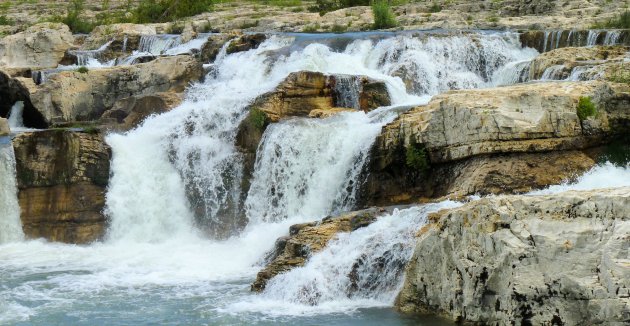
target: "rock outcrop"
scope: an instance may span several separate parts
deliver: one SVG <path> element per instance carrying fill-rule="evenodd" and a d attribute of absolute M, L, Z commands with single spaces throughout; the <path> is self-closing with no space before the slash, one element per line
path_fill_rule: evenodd
<path fill-rule="evenodd" d="M 41 23 L 32 26 L 22 32 L 7 36 L 0 39 L 0 68 L 26 68 L 35 69 L 56 68 L 65 56 L 66 51 L 72 47 L 74 39 L 69 29 L 66 25 L 55 23 Z"/>
<path fill-rule="evenodd" d="M 200 63 L 192 57 L 187 55 L 180 56 L 162 57 L 150 62 L 142 64 L 90 70 L 86 72 L 74 71 L 66 71 L 53 76 L 45 83 L 36 86 L 32 79 L 22 78 L 16 78 L 28 95 L 28 102 L 41 114 L 48 125 L 63 122 L 97 120 L 107 110 L 113 107 L 116 102 L 125 98 L 169 91 L 182 92 L 189 83 L 199 80 L 204 72 Z"/>
<path fill-rule="evenodd" d="M 604 144 L 624 131 L 629 122 L 630 94 L 626 86 L 597 81 L 587 82 L 562 82 L 526 84 L 488 89 L 451 91 L 434 97 L 429 104 L 412 109 L 384 127 L 372 150 L 370 173 L 364 187 L 362 202 L 368 205 L 391 205 L 401 198 L 436 197 L 454 195 L 519 192 L 547 186 L 574 177 L 592 166 L 595 162 L 580 151 Z M 597 114 L 580 120 L 577 113 L 579 98 L 589 97 L 597 108 Z M 505 166 L 510 166 L 519 171 L 520 175 L 511 173 Z M 502 160 L 506 165 L 495 164 Z"/>
<path fill-rule="evenodd" d="M 275 248 L 266 259 L 268 263 L 265 268 L 258 273 L 256 279 L 251 287 L 252 291 L 261 291 L 265 288 L 267 281 L 277 275 L 296 267 L 303 266 L 311 255 L 323 249 L 329 241 L 335 237 L 339 232 L 351 232 L 372 223 L 381 215 L 387 212 L 384 208 L 371 208 L 363 210 L 348 213 L 334 217 L 328 217 L 319 222 L 297 224 L 290 227 L 289 236 L 280 238 L 276 241 Z"/>
<path fill-rule="evenodd" d="M 443 211 L 430 216 L 432 223 L 420 230 L 417 246 L 407 270 L 405 283 L 396 303 L 402 311 L 439 313 L 454 320 L 481 325 L 505 325 L 509 324 L 530 325 L 624 325 L 630 320 L 630 264 L 628 260 L 628 233 L 630 229 L 630 187 L 583 192 L 570 192 L 547 196 L 511 196 L 486 198 L 452 210 Z"/>
<path fill-rule="evenodd" d="M 104 142 L 101 134 L 92 132 L 79 132 L 63 130 L 48 130 L 38 132 L 18 134 L 13 141 L 16 159 L 18 195 L 24 232 L 28 237 L 35 238 L 42 237 L 52 241 L 72 243 L 88 243 L 99 239 L 105 231 L 106 222 L 102 212 L 105 202 L 105 193 L 109 176 L 110 149 Z"/>

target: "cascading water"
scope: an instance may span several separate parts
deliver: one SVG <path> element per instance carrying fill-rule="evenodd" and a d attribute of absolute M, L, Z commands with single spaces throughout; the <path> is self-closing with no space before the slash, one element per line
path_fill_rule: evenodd
<path fill-rule="evenodd" d="M 4 245 L 0 251 L 0 277 L 7 280 L 0 289 L 0 323 L 27 321 L 32 324 L 48 324 L 61 317 L 64 323 L 87 324 L 102 320 L 122 320 L 133 325 L 152 317 L 155 323 L 265 323 L 264 302 L 257 301 L 248 290 L 259 261 L 291 224 L 312 221 L 334 212 L 353 208 L 354 198 L 371 145 L 382 125 L 394 118 L 402 106 L 427 102 L 429 96 L 449 89 L 491 86 L 501 68 L 511 63 L 531 59 L 537 52 L 522 48 L 516 33 L 471 33 L 450 35 L 392 35 L 377 40 L 359 37 L 340 50 L 317 41 L 298 44 L 294 37 L 274 35 L 255 50 L 227 55 L 224 48 L 204 82 L 190 87 L 183 104 L 169 112 L 146 120 L 142 126 L 125 134 L 111 134 L 107 138 L 113 153 L 106 212 L 111 222 L 106 241 L 84 247 L 33 241 Z M 269 127 L 259 148 L 251 186 L 244 203 L 241 195 L 242 155 L 234 145 L 237 128 L 255 97 L 273 90 L 289 73 L 302 70 L 320 71 L 327 74 L 363 75 L 386 82 L 393 106 L 368 112 L 343 113 L 323 120 L 301 118 L 289 119 Z M 402 210 L 356 233 L 341 237 L 330 250 L 348 250 L 362 261 L 349 281 L 366 284 L 375 273 L 388 271 L 387 286 L 370 291 L 353 290 L 353 297 L 348 298 L 346 291 L 320 288 L 329 296 L 319 306 L 330 303 L 328 312 L 344 312 L 360 307 L 390 305 L 407 249 L 393 255 L 391 248 L 411 248 L 413 231 L 423 223 L 424 210 L 445 204 L 408 210 Z M 220 226 L 237 217 L 244 214 L 247 225 L 228 230 L 229 239 L 219 241 L 208 239 L 197 227 L 206 220 Z M 295 293 L 291 293 L 305 278 L 297 277 L 294 286 L 281 290 L 272 299 L 294 304 Z M 345 249 L 345 243 L 356 243 L 372 246 L 374 255 L 359 253 L 359 247 Z M 359 323 L 370 319 L 369 315 L 354 316 Z M 347 301 L 348 305 L 336 305 L 334 296 Z M 314 323 L 300 316 L 296 323 Z M 347 317 L 334 315 L 334 319 L 342 323 Z M 383 259 L 391 264 L 379 269 Z M 238 303 L 250 304 L 246 310 Z M 336 266 L 324 270 L 334 272 Z"/>
<path fill-rule="evenodd" d="M 22 101 L 17 101 L 12 107 L 8 117 L 8 122 L 11 129 L 11 130 L 15 130 L 19 128 L 24 128 L 23 115 L 24 106 L 24 102 Z"/>
<path fill-rule="evenodd" d="M 20 217 L 20 208 L 18 202 L 17 194 L 15 158 L 13 149 L 10 138 L 5 136 L 0 138 L 0 245 L 9 242 L 21 241 L 24 237 Z"/>
<path fill-rule="evenodd" d="M 360 95 L 362 86 L 361 85 L 361 80 L 355 76 L 342 75 L 338 75 L 335 79 L 335 86 L 336 100 L 337 106 L 341 107 L 348 108 L 360 109 Z"/>
<path fill-rule="evenodd" d="M 234 311 L 248 311 L 262 309 L 280 314 L 294 314 L 299 315 L 339 309 L 340 306 L 349 309 L 364 306 L 391 306 L 400 288 L 404 268 L 413 253 L 415 234 L 426 222 L 428 214 L 442 209 L 458 207 L 461 203 L 445 201 L 444 202 L 397 210 L 388 215 L 380 217 L 376 222 L 350 233 L 343 233 L 329 243 L 324 250 L 312 256 L 306 265 L 277 276 L 269 281 L 264 292 L 250 301 L 241 302 L 231 307 Z"/>

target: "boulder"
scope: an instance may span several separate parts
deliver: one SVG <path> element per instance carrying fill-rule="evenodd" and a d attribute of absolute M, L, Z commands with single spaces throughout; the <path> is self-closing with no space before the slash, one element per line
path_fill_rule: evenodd
<path fill-rule="evenodd" d="M 230 44 L 226 50 L 227 54 L 232 54 L 234 53 L 247 51 L 258 48 L 267 38 L 267 35 L 258 33 L 259 34 L 245 34 L 233 40 Z"/>
<path fill-rule="evenodd" d="M 335 75 L 327 75 L 317 72 L 301 71 L 290 74 L 273 92 L 262 95 L 254 101 L 251 107 L 263 111 L 272 122 L 276 122 L 286 117 L 308 116 L 312 110 L 329 110 L 335 108 L 351 108 L 363 110 L 367 112 L 382 106 L 391 105 L 391 100 L 385 83 L 365 76 Z"/>
<path fill-rule="evenodd" d="M 587 170 L 594 164 L 594 160 L 581 151 L 608 143 L 620 134 L 626 134 L 630 123 L 630 86 L 592 81 L 588 82 L 559 82 L 526 84 L 488 89 L 451 91 L 434 97 L 429 104 L 412 109 L 384 127 L 373 147 L 367 180 L 363 185 L 360 202 L 365 205 L 389 205 L 416 201 L 421 197 L 463 196 L 477 193 L 489 194 L 523 192 L 568 180 Z M 591 97 L 598 110 L 597 114 L 581 121 L 576 112 L 580 97 Z"/>
<path fill-rule="evenodd" d="M 69 29 L 66 25 L 55 23 L 40 23 L 27 28 L 25 31 L 4 37 L 0 39 L 0 67 L 41 69 L 54 68 L 62 61 L 67 50 L 73 46 L 73 38 Z"/>
<path fill-rule="evenodd" d="M 406 146 L 421 145 L 425 148 L 431 163 L 448 162 L 484 154 L 523 152 L 537 152 L 588 147 L 603 135 L 610 131 L 605 110 L 607 102 L 616 96 L 608 83 L 597 82 L 562 83 L 558 82 L 517 85 L 500 88 L 451 91 L 434 97 L 429 104 L 412 109 L 385 127 L 377 143 L 378 148 L 386 151 L 402 144 Z M 599 109 L 599 114 L 581 122 L 576 112 L 580 97 L 590 97 Z"/>
<path fill-rule="evenodd" d="M 100 120 L 114 129 L 118 131 L 126 131 L 134 128 L 140 124 L 148 117 L 155 114 L 160 114 L 169 111 L 181 103 L 182 99 L 182 94 L 173 92 L 164 92 L 147 95 L 143 95 L 133 96 L 116 101 L 112 107 L 101 116 Z"/>
<path fill-rule="evenodd" d="M 207 42 L 202 46 L 199 55 L 200 62 L 207 63 L 213 62 L 216 58 L 220 51 L 226 43 L 233 39 L 237 37 L 237 34 L 231 33 L 222 33 L 218 34 L 214 34 L 210 35 Z"/>
<path fill-rule="evenodd" d="M 419 230 L 417 245 L 407 269 L 404 285 L 396 301 L 396 306 L 404 312 L 439 313 L 453 320 L 476 325 L 601 325 L 624 325 L 630 318 L 630 265 L 627 252 L 630 223 L 630 188 L 622 188 L 580 192 L 570 192 L 545 196 L 512 196 L 484 198 L 455 209 L 442 211 L 429 217 L 431 223 Z"/>
<path fill-rule="evenodd" d="M 189 83 L 199 80 L 204 72 L 200 63 L 192 57 L 187 55 L 178 56 L 162 57 L 147 63 L 128 66 L 118 66 L 109 68 L 90 70 L 86 72 L 72 71 L 65 71 L 53 76 L 45 83 L 36 86 L 32 79 L 17 78 L 28 95 L 29 102 L 44 118 L 49 125 L 63 122 L 96 120 L 107 110 L 113 107 L 116 102 L 125 98 L 169 91 L 182 93 Z"/>
<path fill-rule="evenodd" d="M 21 209 L 21 216 L 24 232 L 30 238 L 42 237 L 52 241 L 72 243 L 87 243 L 97 240 L 105 233 L 106 221 L 103 212 L 106 189 L 108 182 L 111 151 L 105 143 L 101 134 L 88 129 L 84 132 L 65 130 L 51 130 L 18 134 L 13 141 L 16 159 L 18 198 Z"/>
<path fill-rule="evenodd" d="M 311 255 L 322 250 L 330 240 L 334 238 L 339 232 L 351 232 L 357 229 L 368 225 L 375 221 L 379 216 L 385 214 L 387 211 L 381 208 L 372 208 L 363 210 L 347 213 L 334 217 L 328 217 L 319 222 L 299 224 L 291 226 L 289 232 L 289 236 L 279 238 L 276 242 L 274 250 L 268 255 L 266 267 L 258 273 L 256 279 L 251 287 L 252 291 L 260 292 L 265 288 L 267 281 L 277 275 L 285 272 L 293 268 L 303 266 Z"/>

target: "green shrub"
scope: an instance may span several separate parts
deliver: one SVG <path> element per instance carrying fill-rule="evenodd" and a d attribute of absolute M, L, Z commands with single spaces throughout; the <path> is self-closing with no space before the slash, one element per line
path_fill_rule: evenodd
<path fill-rule="evenodd" d="M 375 0 L 372 6 L 372 10 L 374 18 L 374 29 L 385 29 L 394 27 L 398 24 L 392 11 L 388 3 L 384 0 Z"/>
<path fill-rule="evenodd" d="M 13 25 L 13 21 L 4 15 L 0 16 L 0 25 Z"/>
<path fill-rule="evenodd" d="M 601 29 L 601 28 L 624 29 L 630 29 L 630 11 L 626 11 L 621 13 L 616 17 L 606 22 L 601 22 L 593 25 L 592 28 Z"/>
<path fill-rule="evenodd" d="M 371 0 L 317 0 L 316 5 L 309 7 L 309 11 L 316 12 L 324 13 L 344 8 L 356 6 L 366 6 L 370 5 Z"/>
<path fill-rule="evenodd" d="M 253 126 L 259 130 L 263 130 L 267 124 L 268 122 L 268 118 L 266 114 L 266 113 L 259 109 L 253 108 L 251 108 L 249 116 L 249 120 L 252 126 Z"/>
<path fill-rule="evenodd" d="M 76 71 L 83 74 L 87 73 L 90 70 L 86 67 L 84 66 L 80 66 L 82 67 L 79 67 Z"/>
<path fill-rule="evenodd" d="M 406 163 L 407 167 L 411 168 L 419 172 L 423 173 L 427 171 L 430 167 L 429 160 L 427 156 L 426 150 L 423 145 L 417 144 L 412 144 L 406 148 Z"/>
<path fill-rule="evenodd" d="M 157 23 L 174 21 L 179 19 L 196 15 L 210 10 L 213 2 L 213 0 L 140 0 L 138 6 L 134 11 L 134 20 L 138 23 Z"/>
<path fill-rule="evenodd" d="M 331 31 L 331 32 L 336 33 L 342 33 L 346 31 L 348 27 L 336 24 L 332 26 Z"/>
<path fill-rule="evenodd" d="M 52 19 L 55 21 L 61 22 L 67 25 L 73 33 L 90 33 L 96 25 L 91 22 L 81 19 L 80 16 L 83 13 L 85 0 L 71 0 L 67 8 L 66 16 L 61 18 L 57 17 Z"/>
<path fill-rule="evenodd" d="M 431 7 L 429 8 L 429 12 L 432 13 L 436 13 L 441 11 L 442 10 L 442 6 L 441 5 L 437 3 L 433 3 Z"/>
<path fill-rule="evenodd" d="M 578 118 L 582 121 L 587 119 L 588 117 L 595 116 L 597 113 L 597 109 L 595 105 L 592 101 L 590 97 L 580 97 L 578 102 L 577 111 Z"/>

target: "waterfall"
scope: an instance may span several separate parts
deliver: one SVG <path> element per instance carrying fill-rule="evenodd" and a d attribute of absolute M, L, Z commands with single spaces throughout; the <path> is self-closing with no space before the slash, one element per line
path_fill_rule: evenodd
<path fill-rule="evenodd" d="M 248 311 L 261 309 L 274 310 L 281 314 L 308 314 L 330 309 L 335 306 L 337 310 L 342 307 L 349 308 L 353 306 L 391 306 L 402 284 L 402 275 L 415 247 L 416 233 L 426 223 L 428 214 L 442 209 L 458 207 L 461 203 L 447 201 L 438 203 L 397 210 L 390 214 L 383 216 L 368 226 L 349 233 L 341 233 L 322 250 L 311 257 L 305 266 L 296 268 L 272 278 L 267 284 L 266 288 L 262 294 L 248 301 L 234 305 L 231 309 L 235 311 L 243 310 Z"/>
<path fill-rule="evenodd" d="M 296 119 L 273 125 L 266 132 L 258 151 L 258 157 L 255 167 L 255 173 L 246 203 L 247 214 L 250 220 L 263 221 L 275 221 L 297 216 L 307 218 L 320 218 L 327 215 L 350 210 L 354 207 L 356 192 L 361 179 L 361 173 L 368 158 L 368 153 L 383 124 L 391 120 L 395 115 L 380 117 L 376 111 L 368 115 L 361 112 L 345 113 L 323 120 L 305 119 Z"/>
<path fill-rule="evenodd" d="M 565 67 L 562 65 L 554 65 L 549 67 L 543 72 L 543 73 L 540 79 L 540 80 L 544 81 L 557 80 L 563 79 L 562 76 Z"/>
<path fill-rule="evenodd" d="M 360 94 L 362 89 L 361 84 L 361 80 L 355 76 L 343 75 L 337 75 L 335 79 L 336 106 L 345 108 L 349 108 L 360 109 Z"/>
<path fill-rule="evenodd" d="M 260 147 L 251 189 L 244 203 L 240 197 L 243 162 L 242 154 L 235 148 L 234 142 L 238 125 L 245 115 L 247 106 L 258 96 L 274 89 L 291 71 L 310 70 L 333 74 L 358 74 L 385 81 L 395 106 L 423 103 L 426 99 L 407 93 L 409 87 L 397 76 L 404 73 L 412 76 L 425 75 L 417 95 L 435 94 L 445 89 L 478 87 L 490 84 L 493 73 L 509 62 L 534 54 L 528 49 L 521 49 L 515 33 L 497 33 L 433 37 L 396 36 L 381 40 L 357 39 L 339 53 L 324 44 L 314 43 L 286 52 L 295 38 L 282 36 L 272 37 L 257 49 L 218 58 L 214 65 L 215 71 L 202 83 L 189 88 L 185 103 L 172 111 L 148 120 L 141 127 L 124 135 L 111 135 L 106 139 L 113 149 L 112 176 L 107 197 L 107 212 L 112 221 L 109 237 L 118 238 L 138 231 L 134 238 L 158 239 L 180 232 L 190 232 L 194 225 L 205 221 L 194 221 L 193 215 L 201 216 L 212 224 L 229 223 L 245 210 L 251 223 L 262 223 L 299 215 L 303 218 L 313 219 L 352 206 L 358 176 L 367 157 L 367 151 L 385 120 L 372 121 L 366 113 L 346 114 L 326 120 L 297 119 L 271 126 Z"/>
<path fill-rule="evenodd" d="M 18 191 L 16 183 L 16 172 L 14 151 L 9 137 L 0 137 L 0 244 L 10 242 L 19 241 L 24 238 L 20 217 L 20 209 L 17 196 Z"/>
<path fill-rule="evenodd" d="M 523 83 L 529 81 L 529 76 L 531 64 L 532 60 L 522 60 L 508 63 L 503 67 L 497 70 L 494 74 L 492 80 L 493 81 L 492 86 L 496 86 L 511 85 L 519 83 Z"/>
<path fill-rule="evenodd" d="M 587 37 L 587 41 L 586 46 L 593 46 L 597 45 L 597 41 L 601 32 L 596 30 L 589 30 L 588 33 Z"/>
<path fill-rule="evenodd" d="M 615 30 L 610 30 L 608 31 L 607 31 L 604 39 L 603 44 L 604 45 L 610 46 L 618 44 L 618 41 L 621 35 L 621 31 Z"/>
<path fill-rule="evenodd" d="M 109 62 L 105 63 L 101 62 L 102 56 L 101 58 L 102 53 L 106 50 L 113 41 L 108 41 L 96 50 L 75 50 L 70 52 L 77 56 L 77 65 L 80 66 L 90 67 L 97 68 L 105 66 L 111 66 L 114 62 Z"/>
<path fill-rule="evenodd" d="M 160 34 L 156 35 L 142 35 L 140 39 L 138 50 L 140 52 L 149 53 L 153 55 L 159 55 L 163 54 L 168 50 L 174 48 L 182 43 L 181 36 L 173 34 Z"/>
<path fill-rule="evenodd" d="M 15 131 L 15 130 L 20 128 L 24 128 L 23 117 L 24 102 L 22 101 L 17 101 L 12 107 L 8 117 L 8 122 L 11 129 L 11 130 Z"/>

